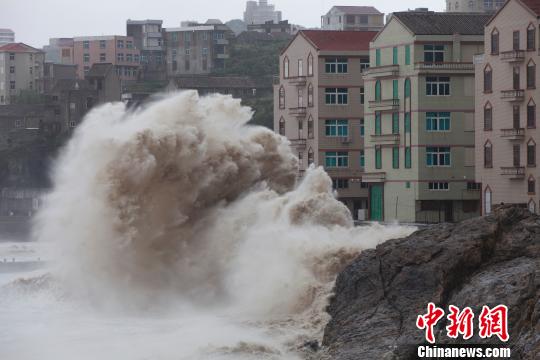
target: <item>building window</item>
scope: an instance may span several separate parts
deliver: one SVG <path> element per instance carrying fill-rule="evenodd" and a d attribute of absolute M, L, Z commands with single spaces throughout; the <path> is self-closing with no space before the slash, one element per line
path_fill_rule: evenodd
<path fill-rule="evenodd" d="M 308 89 L 308 107 L 313 107 L 314 105 L 314 92 L 313 85 L 311 84 L 309 84 Z"/>
<path fill-rule="evenodd" d="M 365 136 L 365 121 L 363 117 L 361 120 L 360 118 L 360 136 L 363 137 Z"/>
<path fill-rule="evenodd" d="M 426 163 L 428 167 L 444 167 L 451 166 L 451 151 L 450 147 L 426 147 Z"/>
<path fill-rule="evenodd" d="M 347 152 L 326 152 L 325 155 L 325 167 L 328 168 L 347 168 L 348 166 L 349 160 L 349 156 Z"/>
<path fill-rule="evenodd" d="M 104 53 L 100 53 L 100 62 L 105 62 L 106 60 L 106 54 Z"/>
<path fill-rule="evenodd" d="M 381 66 L 381 49 L 376 49 L 376 66 Z"/>
<path fill-rule="evenodd" d="M 450 96 L 450 77 L 439 77 L 428 76 L 426 79 L 426 96 Z"/>
<path fill-rule="evenodd" d="M 185 55 L 190 55 L 191 53 L 191 49 L 189 48 L 185 48 Z"/>
<path fill-rule="evenodd" d="M 365 150 L 360 150 L 360 166 L 361 168 L 365 168 Z"/>
<path fill-rule="evenodd" d="M 325 94 L 326 104 L 329 105 L 347 105 L 348 103 L 348 89 L 346 88 L 326 88 L 325 90 Z"/>
<path fill-rule="evenodd" d="M 106 40 L 101 40 L 100 39 L 99 44 L 100 49 L 105 49 L 106 47 Z"/>
<path fill-rule="evenodd" d="M 128 53 L 127 55 L 126 53 L 126 61 L 129 62 L 133 62 L 133 54 Z"/>
<path fill-rule="evenodd" d="M 285 90 L 283 86 L 281 86 L 279 90 L 279 105 L 280 109 L 285 109 Z"/>
<path fill-rule="evenodd" d="M 426 115 L 426 131 L 431 132 L 437 132 L 450 131 L 450 117 L 451 117 L 449 112 L 427 112 Z"/>
<path fill-rule="evenodd" d="M 514 105 L 513 108 L 513 129 L 518 129 L 521 127 L 520 124 L 520 106 L 518 105 Z"/>
<path fill-rule="evenodd" d="M 440 63 L 444 62 L 444 45 L 424 45 L 424 62 L 429 63 Z"/>
<path fill-rule="evenodd" d="M 86 74 L 89 72 L 90 68 L 89 66 L 84 66 L 83 70 L 85 75 Z"/>
<path fill-rule="evenodd" d="M 406 99 L 411 97 L 411 82 L 409 78 L 406 78 L 404 84 L 404 95 Z"/>
<path fill-rule="evenodd" d="M 325 69 L 326 73 L 347 73 L 348 71 L 348 59 L 346 58 L 326 58 Z"/>
<path fill-rule="evenodd" d="M 491 142 L 489 142 L 489 141 L 485 143 L 484 148 L 484 168 L 492 168 L 493 166 L 493 148 Z"/>
<path fill-rule="evenodd" d="M 467 190 L 472 191 L 481 191 L 481 183 L 471 182 L 467 182 Z"/>
<path fill-rule="evenodd" d="M 534 89 L 536 84 L 536 66 L 533 60 L 531 59 L 527 65 L 527 88 L 530 89 Z"/>
<path fill-rule="evenodd" d="M 375 84 L 375 101 L 379 102 L 381 101 L 382 93 L 382 88 L 381 81 L 379 80 L 377 80 Z"/>
<path fill-rule="evenodd" d="M 520 85 L 520 68 L 519 66 L 515 66 L 513 69 L 513 89 L 516 90 L 521 90 Z"/>
<path fill-rule="evenodd" d="M 314 153 L 312 149 L 310 148 L 308 152 L 308 166 L 309 166 L 314 163 Z"/>
<path fill-rule="evenodd" d="M 281 117 L 279 121 L 279 134 L 283 136 L 285 136 L 285 121 L 283 117 Z"/>
<path fill-rule="evenodd" d="M 527 107 L 527 128 L 531 129 L 536 128 L 536 106 L 533 100 L 531 99 L 528 104 Z"/>
<path fill-rule="evenodd" d="M 303 90 L 302 88 L 298 88 L 298 93 L 297 91 L 298 99 L 298 106 L 299 108 L 303 108 L 304 106 L 304 101 Z"/>
<path fill-rule="evenodd" d="M 513 31 L 513 50 L 520 50 L 520 31 Z"/>
<path fill-rule="evenodd" d="M 398 49 L 397 47 L 393 47 L 393 65 L 397 65 L 398 63 Z"/>
<path fill-rule="evenodd" d="M 492 70 L 490 66 L 488 65 L 487 65 L 484 70 L 484 93 L 491 93 L 492 91 Z"/>
<path fill-rule="evenodd" d="M 122 40 L 118 40 L 117 43 L 117 48 L 121 49 L 124 48 L 124 41 Z"/>
<path fill-rule="evenodd" d="M 529 202 L 528 207 L 529 211 L 534 214 L 536 214 L 536 205 L 534 200 L 532 198 Z"/>
<path fill-rule="evenodd" d="M 530 176 L 528 180 L 528 194 L 530 195 L 534 195 L 536 192 L 536 183 L 534 177 Z"/>
<path fill-rule="evenodd" d="M 492 192 L 488 185 L 485 190 L 484 197 L 484 211 L 485 215 L 487 215 L 491 214 L 492 210 Z"/>
<path fill-rule="evenodd" d="M 313 58 L 312 54 L 309 54 L 308 59 L 308 76 L 313 76 L 314 72 L 313 63 Z"/>
<path fill-rule="evenodd" d="M 133 49 L 133 41 L 129 40 L 127 40 L 126 43 L 126 48 L 129 49 Z"/>
<path fill-rule="evenodd" d="M 382 118 L 381 112 L 377 111 L 376 113 L 375 111 L 375 135 L 381 135 L 382 133 L 382 122 L 381 118 Z"/>
<path fill-rule="evenodd" d="M 333 187 L 333 189 L 337 190 L 342 189 L 348 189 L 349 187 L 349 180 L 347 179 L 332 179 Z"/>
<path fill-rule="evenodd" d="M 494 29 L 491 34 L 491 54 L 494 55 L 498 55 L 499 53 L 499 33 L 497 29 Z"/>
<path fill-rule="evenodd" d="M 325 123 L 325 135 L 328 137 L 348 137 L 348 120 L 326 120 Z"/>
<path fill-rule="evenodd" d="M 314 123 L 313 119 L 310 114 L 310 116 L 308 120 L 308 137 L 309 139 L 313 139 L 314 137 Z"/>
<path fill-rule="evenodd" d="M 404 124 L 405 129 L 405 133 L 409 134 L 410 132 L 411 134 L 411 114 L 412 113 L 409 112 L 405 113 Z"/>
<path fill-rule="evenodd" d="M 393 147 L 392 150 L 392 159 L 393 169 L 399 169 L 399 147 Z"/>
<path fill-rule="evenodd" d="M 86 40 L 87 41 L 83 41 L 83 48 L 85 49 L 89 49 L 90 47 L 90 42 Z"/>
<path fill-rule="evenodd" d="M 391 97 L 395 100 L 399 99 L 399 92 L 398 90 L 399 84 L 398 80 L 393 80 L 392 82 L 393 88 L 392 86 L 393 92 L 393 97 Z"/>
<path fill-rule="evenodd" d="M 12 61 L 15 60 L 15 53 L 10 53 L 9 55 L 9 59 Z"/>
<path fill-rule="evenodd" d="M 492 108 L 490 103 L 487 103 L 484 108 L 484 131 L 491 131 L 492 129 Z"/>
<path fill-rule="evenodd" d="M 535 50 L 536 46 L 535 47 L 536 41 L 536 30 L 534 25 L 532 23 L 527 30 L 527 50 L 531 51 Z"/>
<path fill-rule="evenodd" d="M 289 72 L 289 61 L 288 57 L 285 57 L 284 60 L 284 78 L 289 78 L 290 73 Z"/>
<path fill-rule="evenodd" d="M 90 62 L 90 55 L 86 53 L 86 54 L 83 55 L 83 61 L 86 63 Z"/>
<path fill-rule="evenodd" d="M 15 66 L 10 66 L 10 73 L 13 74 L 15 73 Z"/>
<path fill-rule="evenodd" d="M 513 145 L 513 166 L 516 167 L 521 167 L 521 146 L 517 144 L 518 145 Z"/>
<path fill-rule="evenodd" d="M 365 89 L 362 85 L 362 87 L 360 87 L 360 103 L 362 106 L 365 102 Z"/>
<path fill-rule="evenodd" d="M 530 167 L 536 167 L 536 144 L 532 138 L 527 144 L 527 166 Z"/>
<path fill-rule="evenodd" d="M 399 114 L 400 113 L 396 112 L 392 114 L 392 134 L 398 134 L 400 133 L 400 129 Z"/>
<path fill-rule="evenodd" d="M 411 51 L 410 45 L 406 45 L 405 48 L 405 65 L 410 65 L 411 63 Z"/>
<path fill-rule="evenodd" d="M 447 182 L 429 182 L 428 185 L 428 189 L 431 191 L 449 191 L 449 183 Z"/>
<path fill-rule="evenodd" d="M 360 60 L 360 69 L 361 73 L 363 72 L 370 67 L 369 57 L 361 57 Z"/>
<path fill-rule="evenodd" d="M 409 169 L 412 168 L 412 160 L 411 147 L 406 147 L 405 150 L 405 168 Z"/>
<path fill-rule="evenodd" d="M 380 146 L 376 146 L 375 149 L 375 168 L 378 169 L 382 169 L 382 149 Z"/>
<path fill-rule="evenodd" d="M 300 76 L 304 76 L 303 67 L 303 61 L 304 60 L 300 59 L 298 61 L 298 74 L 299 78 Z"/>
<path fill-rule="evenodd" d="M 185 71 L 190 71 L 190 61 L 189 59 L 185 59 Z"/>

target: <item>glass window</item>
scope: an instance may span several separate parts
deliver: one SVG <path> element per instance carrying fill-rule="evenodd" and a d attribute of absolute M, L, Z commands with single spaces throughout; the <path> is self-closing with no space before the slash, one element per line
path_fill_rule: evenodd
<path fill-rule="evenodd" d="M 411 94 L 411 83 L 410 79 L 407 78 L 405 81 L 405 98 L 409 98 Z"/>
<path fill-rule="evenodd" d="M 393 80 L 393 99 L 399 99 L 399 93 L 398 88 L 399 84 L 398 80 Z"/>
<path fill-rule="evenodd" d="M 484 92 L 487 93 L 491 92 L 492 90 L 492 71 L 491 67 L 487 66 L 484 70 Z"/>
<path fill-rule="evenodd" d="M 392 118 L 392 134 L 399 134 L 399 113 L 395 112 L 397 113 L 393 113 Z"/>
<path fill-rule="evenodd" d="M 531 25 L 532 26 L 528 28 L 527 33 L 527 50 L 535 50 L 536 45 L 535 47 L 536 39 L 535 41 L 536 35 L 536 31 L 535 27 Z"/>
<path fill-rule="evenodd" d="M 448 191 L 449 189 L 449 183 L 447 182 L 429 182 L 428 185 L 428 189 L 431 191 Z"/>
<path fill-rule="evenodd" d="M 398 49 L 397 47 L 393 47 L 393 65 L 397 65 L 398 63 Z"/>
<path fill-rule="evenodd" d="M 536 107 L 534 103 L 529 103 L 527 106 L 527 127 L 530 128 L 536 128 Z"/>
<path fill-rule="evenodd" d="M 449 112 L 427 112 L 426 115 L 426 131 L 430 132 L 445 131 L 450 131 L 450 121 L 451 123 L 450 117 L 451 117 Z"/>
<path fill-rule="evenodd" d="M 444 45 L 424 45 L 424 62 L 429 63 L 440 63 L 444 62 Z"/>
<path fill-rule="evenodd" d="M 450 147 L 426 147 L 426 162 L 427 166 L 432 167 L 451 166 L 451 152 Z"/>
<path fill-rule="evenodd" d="M 325 135 L 328 137 L 348 137 L 348 120 L 326 120 L 325 123 Z"/>
<path fill-rule="evenodd" d="M 105 49 L 106 47 L 106 40 L 100 40 L 99 45 L 100 43 L 100 49 Z"/>
<path fill-rule="evenodd" d="M 348 59 L 346 58 L 326 58 L 325 69 L 326 73 L 347 73 L 348 71 Z"/>
<path fill-rule="evenodd" d="M 87 41 L 83 41 L 83 48 L 85 49 L 89 49 L 90 45 L 90 42 L 86 40 Z"/>
<path fill-rule="evenodd" d="M 360 121 L 360 136 L 363 137 L 365 136 L 365 120 L 362 118 Z"/>
<path fill-rule="evenodd" d="M 428 76 L 426 79 L 426 96 L 450 96 L 450 78 L 446 77 Z"/>
<path fill-rule="evenodd" d="M 491 35 L 491 54 L 494 55 L 499 54 L 499 35 L 498 31 L 494 30 Z"/>
<path fill-rule="evenodd" d="M 381 120 L 381 114 L 380 112 L 376 112 L 375 115 L 375 135 L 381 135 L 382 131 Z"/>
<path fill-rule="evenodd" d="M 381 96 L 382 91 L 381 87 L 381 83 L 378 79 L 375 84 L 375 101 L 381 101 Z"/>
<path fill-rule="evenodd" d="M 329 105 L 347 105 L 348 103 L 348 89 L 346 88 L 326 88 L 325 91 L 325 96 L 326 104 Z"/>
<path fill-rule="evenodd" d="M 369 57 L 361 57 L 360 60 L 360 68 L 361 72 L 363 72 L 370 67 Z"/>
<path fill-rule="evenodd" d="M 362 85 L 362 87 L 360 87 L 360 104 L 365 104 L 365 89 Z"/>
<path fill-rule="evenodd" d="M 118 40 L 117 43 L 117 48 L 124 48 L 124 41 L 122 40 Z"/>
<path fill-rule="evenodd" d="M 360 150 L 360 166 L 361 168 L 365 168 L 365 152 L 364 150 Z"/>
<path fill-rule="evenodd" d="M 536 82 L 536 67 L 535 63 L 531 61 L 527 66 L 527 89 L 531 89 L 535 88 Z"/>
<path fill-rule="evenodd" d="M 484 145 L 484 168 L 492 168 L 493 164 L 492 150 L 492 146 L 489 142 Z"/>
<path fill-rule="evenodd" d="M 527 166 L 531 167 L 535 167 L 536 165 L 536 144 L 531 139 L 527 145 Z"/>
<path fill-rule="evenodd" d="M 83 57 L 83 61 L 86 62 L 90 62 L 90 55 L 88 54 L 84 54 Z"/>
<path fill-rule="evenodd" d="M 393 169 L 399 169 L 399 147 L 393 147 L 392 150 L 392 157 Z"/>
<path fill-rule="evenodd" d="M 326 152 L 325 155 L 325 167 L 330 168 L 344 168 L 348 167 L 348 165 L 349 157 L 348 152 Z"/>
<path fill-rule="evenodd" d="M 381 49 L 376 49 L 376 66 L 380 66 L 381 64 Z"/>
<path fill-rule="evenodd" d="M 484 130 L 487 131 L 493 130 L 492 129 L 492 109 L 490 105 L 489 104 L 484 107 Z"/>
<path fill-rule="evenodd" d="M 410 169 L 412 166 L 412 160 L 411 151 L 411 147 L 406 147 L 405 150 L 405 168 Z"/>
<path fill-rule="evenodd" d="M 411 133 L 411 113 L 407 112 L 406 114 L 405 112 L 404 126 L 405 124 L 405 133 Z"/>
<path fill-rule="evenodd" d="M 406 45 L 405 48 L 405 63 L 406 65 L 410 65 L 411 63 L 411 56 L 410 45 Z"/>
<path fill-rule="evenodd" d="M 376 146 L 375 149 L 375 168 L 378 169 L 382 169 L 382 149 L 380 146 Z"/>

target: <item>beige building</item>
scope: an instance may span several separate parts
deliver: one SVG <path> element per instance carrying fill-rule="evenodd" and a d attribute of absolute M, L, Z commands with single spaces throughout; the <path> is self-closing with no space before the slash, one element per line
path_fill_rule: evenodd
<path fill-rule="evenodd" d="M 321 29 L 326 30 L 374 31 L 378 31 L 384 27 L 384 14 L 380 12 L 375 8 L 371 6 L 333 6 L 327 14 L 321 17 Z"/>
<path fill-rule="evenodd" d="M 537 88 L 538 74 L 536 65 L 540 63 L 538 34 L 540 11 L 540 0 L 510 0 L 486 26 L 485 31 L 486 50 L 484 55 L 476 58 L 476 111 L 478 115 L 476 123 L 476 178 L 482 183 L 483 213 L 490 214 L 494 204 L 511 203 L 527 206 L 533 213 L 538 211 L 539 194 L 537 184 L 540 174 L 537 165 L 537 143 L 540 138 L 540 133 L 537 129 L 537 103 L 540 104 L 540 92 Z"/>
<path fill-rule="evenodd" d="M 474 178 L 474 75 L 473 56 L 483 51 L 483 26 L 489 19 L 489 15 L 436 13 L 432 12 L 396 12 L 383 29 L 374 39 L 370 48 L 371 67 L 364 77 L 366 90 L 365 114 L 366 134 L 366 173 L 362 179 L 370 187 L 370 219 L 375 220 L 430 223 L 459 221 L 480 214 L 480 192 Z"/>
<path fill-rule="evenodd" d="M 369 66 L 369 43 L 376 32 L 304 30 L 299 32 L 280 56 L 280 74 L 274 83 L 274 130 L 289 139 L 300 160 L 300 177 L 311 164 L 323 166 L 331 177 L 340 200 L 348 206 L 355 218 L 362 217 L 368 206 L 368 190 L 361 181 L 364 171 L 365 158 L 364 147 L 364 90 L 362 71 Z"/>
<path fill-rule="evenodd" d="M 21 95 L 21 92 L 28 91 L 40 93 L 44 90 L 42 84 L 45 55 L 43 51 L 34 48 L 23 43 L 12 43 L 0 46 L 0 105 L 10 104 L 17 96 Z"/>
<path fill-rule="evenodd" d="M 6 29 L 0 28 L 0 45 L 2 45 L 15 42 L 15 33 L 10 29 Z"/>
<path fill-rule="evenodd" d="M 449 12 L 491 12 L 491 13 L 495 12 L 503 6 L 506 0 L 446 0 L 446 11 Z"/>

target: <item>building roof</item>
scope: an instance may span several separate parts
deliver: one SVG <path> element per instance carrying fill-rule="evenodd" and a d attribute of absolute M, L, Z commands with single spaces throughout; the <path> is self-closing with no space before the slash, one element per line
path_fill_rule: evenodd
<path fill-rule="evenodd" d="M 484 35 L 484 27 L 491 17 L 489 14 L 471 13 L 453 13 L 431 12 L 412 12 L 396 12 L 391 16 L 395 17 L 415 35 L 452 35 L 457 33 L 463 35 Z"/>
<path fill-rule="evenodd" d="M 357 15 L 383 15 L 381 12 L 374 7 L 370 6 L 335 6 L 330 10 L 335 9 L 336 9 L 341 11 L 346 14 Z"/>
<path fill-rule="evenodd" d="M 10 29 L 6 28 L 0 28 L 0 32 L 5 32 L 14 33 L 14 31 Z"/>
<path fill-rule="evenodd" d="M 368 51 L 370 42 L 374 38 L 377 33 L 376 31 L 341 31 L 319 30 L 302 30 L 298 33 L 301 35 L 314 45 L 319 51 Z"/>
<path fill-rule="evenodd" d="M 92 66 L 84 77 L 88 78 L 101 77 L 105 77 L 110 73 L 108 72 L 113 71 L 114 67 L 115 66 L 110 63 L 96 63 L 92 65 Z"/>
<path fill-rule="evenodd" d="M 40 50 L 32 47 L 23 43 L 9 43 L 4 45 L 0 45 L 0 52 L 29 53 L 41 53 L 44 52 Z"/>
<path fill-rule="evenodd" d="M 519 0 L 523 3 L 538 16 L 540 16 L 540 0 Z"/>
<path fill-rule="evenodd" d="M 272 82 L 271 78 L 256 78 L 244 76 L 222 76 L 190 75 L 186 75 L 184 76 L 177 76 L 172 79 L 177 87 L 180 89 L 198 89 L 202 88 L 209 89 L 213 89 L 242 88 L 272 88 Z"/>

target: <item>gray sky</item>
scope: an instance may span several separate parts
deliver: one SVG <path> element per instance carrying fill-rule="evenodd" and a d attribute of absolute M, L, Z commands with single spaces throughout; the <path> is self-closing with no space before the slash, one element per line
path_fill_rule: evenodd
<path fill-rule="evenodd" d="M 16 42 L 24 42 L 37 48 L 47 44 L 50 37 L 68 37 L 86 35 L 125 35 L 125 22 L 128 18 L 135 19 L 163 19 L 165 27 L 178 27 L 181 20 L 191 20 L 204 21 L 209 18 L 218 18 L 225 22 L 231 19 L 242 18 L 246 0 L 84 0 L 0 0 L 0 28 L 10 28 L 16 32 Z M 327 12 L 332 5 L 372 5 L 385 13 L 419 7 L 428 7 L 432 10 L 443 11 L 445 0 L 409 0 L 402 3 L 395 0 L 363 0 L 359 1 L 341 0 L 268 0 L 276 5 L 277 10 L 283 11 L 283 17 L 293 23 L 309 27 L 320 26 L 320 15 Z"/>

